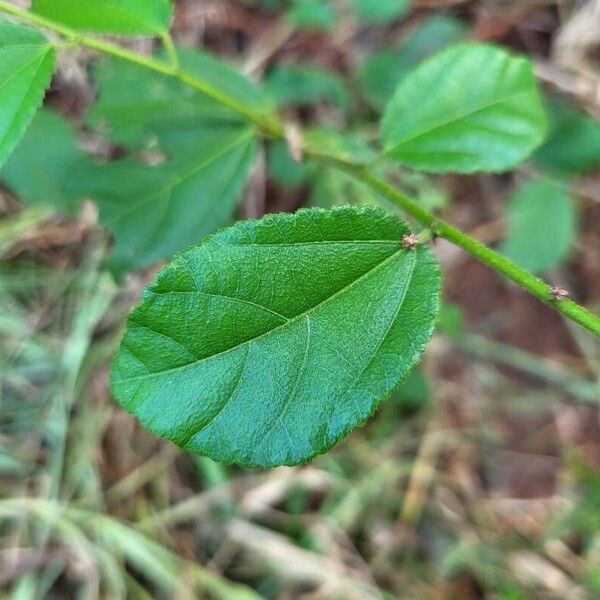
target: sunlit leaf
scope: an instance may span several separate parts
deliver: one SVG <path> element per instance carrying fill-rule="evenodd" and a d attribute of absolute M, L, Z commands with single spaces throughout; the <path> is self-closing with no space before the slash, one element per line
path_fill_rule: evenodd
<path fill-rule="evenodd" d="M 530 61 L 498 47 L 474 43 L 463 43 L 451 47 L 433 56 L 416 68 L 402 80 L 388 106 L 381 124 L 381 136 L 387 156 L 407 166 L 432 172 L 447 172 L 502 171 L 509 170 L 528 156 L 543 140 L 546 130 L 546 120 Z"/>
<path fill-rule="evenodd" d="M 119 402 L 149 430 L 193 452 L 218 460 L 250 466 L 269 466 L 301 463 L 324 451 L 371 415 L 383 398 L 399 384 L 419 358 L 432 333 L 439 306 L 440 274 L 437 261 L 426 246 L 406 251 L 400 242 L 408 227 L 393 216 L 378 209 L 343 207 L 329 211 L 306 208 L 295 215 L 281 214 L 236 224 L 178 255 L 158 276 L 128 320 L 128 328 L 111 371 L 112 390 Z"/>

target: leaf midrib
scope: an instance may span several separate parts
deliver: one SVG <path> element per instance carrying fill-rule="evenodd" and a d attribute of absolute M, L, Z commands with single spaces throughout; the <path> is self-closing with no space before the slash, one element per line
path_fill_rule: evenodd
<path fill-rule="evenodd" d="M 227 349 L 203 358 L 197 361 L 162 371 L 119 380 L 119 383 L 128 382 L 153 378 L 160 376 L 194 367 L 203 362 L 231 352 L 244 345 L 261 339 L 282 328 L 289 326 L 303 318 L 313 313 L 321 307 L 353 288 L 356 285 L 369 277 L 379 269 L 396 259 L 400 254 L 408 252 L 415 253 L 414 259 L 416 262 L 416 252 L 400 248 L 398 250 L 351 282 L 329 297 L 303 312 L 289 319 L 288 321 L 276 326 L 257 336 L 239 343 Z"/>
<path fill-rule="evenodd" d="M 517 93 L 514 93 L 494 101 L 488 103 L 476 109 L 461 113 L 451 118 L 437 123 L 415 133 L 405 138 L 398 142 L 395 142 L 387 147 L 385 153 L 388 154 L 400 149 L 404 145 L 438 130 L 451 124 L 475 115 L 478 113 L 489 109 L 500 104 L 519 98 L 520 96 L 531 95 L 531 90 L 525 90 Z"/>
<path fill-rule="evenodd" d="M 48 53 L 52 46 L 47 45 L 45 46 L 40 44 L 39 47 L 43 48 L 43 52 L 41 52 L 26 62 L 21 64 L 21 66 L 15 71 L 6 79 L 0 83 L 0 91 L 4 88 L 10 83 L 17 78 L 37 61 L 44 58 Z M 31 84 L 28 87 L 28 91 L 30 90 Z M 37 45 L 31 47 L 38 47 Z M 32 81 L 36 78 L 34 77 Z"/>

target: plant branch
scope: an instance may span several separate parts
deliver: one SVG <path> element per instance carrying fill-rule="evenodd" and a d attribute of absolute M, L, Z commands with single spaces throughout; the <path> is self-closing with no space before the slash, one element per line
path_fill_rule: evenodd
<path fill-rule="evenodd" d="M 373 174 L 364 166 L 345 161 L 314 151 L 307 150 L 307 154 L 338 169 L 347 173 L 366 184 L 385 198 L 397 205 L 423 225 L 431 229 L 436 237 L 441 237 L 453 243 L 519 286 L 529 293 L 594 334 L 600 337 L 600 318 L 582 306 L 567 298 L 557 300 L 553 298 L 550 285 L 515 264 L 511 261 L 445 221 L 440 219 L 400 192 L 385 181 Z"/>
<path fill-rule="evenodd" d="M 441 220 L 370 171 L 362 165 L 343 160 L 306 146 L 303 154 L 320 162 L 347 173 L 366 184 L 381 195 L 397 205 L 424 226 L 430 228 L 435 236 L 447 239 L 548 305 L 594 334 L 600 337 L 600 318 L 570 299 L 554 299 L 549 285 L 504 257 L 445 221 Z M 56 33 L 65 38 L 67 42 L 87 47 L 111 55 L 176 79 L 209 97 L 255 124 L 262 136 L 281 139 L 285 137 L 284 127 L 277 114 L 264 115 L 232 98 L 210 83 L 178 67 L 174 60 L 177 54 L 170 38 L 162 37 L 170 63 L 131 51 L 116 44 L 93 36 L 83 35 L 65 26 L 0 0 L 0 10 L 30 24 Z"/>

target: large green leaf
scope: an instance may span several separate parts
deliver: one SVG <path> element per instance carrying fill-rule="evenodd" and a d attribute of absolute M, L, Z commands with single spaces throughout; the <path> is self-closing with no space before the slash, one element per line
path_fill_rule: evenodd
<path fill-rule="evenodd" d="M 211 122 L 182 133 L 163 134 L 163 146 L 172 158 L 155 167 L 141 164 L 130 158 L 103 164 L 95 164 L 85 159 L 74 171 L 69 179 L 68 192 L 79 197 L 89 197 L 98 202 L 101 220 L 115 235 L 115 245 L 111 259 L 114 270 L 118 272 L 144 266 L 155 260 L 169 258 L 180 249 L 199 240 L 205 235 L 230 222 L 253 160 L 254 148 L 254 135 L 252 130 L 242 127 Z"/>
<path fill-rule="evenodd" d="M 168 31 L 173 14 L 173 10 L 170 0 L 32 0 L 31 10 L 35 13 L 78 30 L 100 32 L 127 35 L 160 35 Z"/>
<path fill-rule="evenodd" d="M 519 187 L 512 196 L 508 205 L 509 228 L 506 238 L 501 246 L 501 250 L 505 255 L 525 269 L 535 272 L 547 271 L 560 263 L 567 255 L 575 238 L 577 221 L 574 201 L 563 188 L 547 180 L 534 180 Z"/>
<path fill-rule="evenodd" d="M 21 139 L 43 100 L 46 88 L 50 82 L 55 63 L 55 53 L 47 38 L 31 28 L 7 22 L 0 22 L 0 165 L 7 159 L 17 142 Z"/>
<path fill-rule="evenodd" d="M 408 166 L 432 172 L 445 172 L 504 171 L 513 167 L 528 156 L 543 140 L 546 129 L 546 121 L 530 61 L 494 46 L 474 43 L 463 43 L 451 47 L 430 58 L 407 75 L 401 82 L 388 106 L 381 125 L 381 136 L 387 155 Z"/>
<path fill-rule="evenodd" d="M 408 226 L 380 209 L 347 207 L 332 210 L 306 209 L 295 214 L 270 215 L 261 220 L 241 222 L 210 237 L 174 258 L 146 291 L 142 302 L 129 316 L 127 330 L 112 368 L 111 385 L 117 400 L 149 430 L 193 452 L 247 466 L 270 466 L 301 463 L 324 451 L 368 417 L 417 362 L 431 336 L 439 307 L 440 275 L 438 263 L 426 246 L 406 251 L 400 242 Z"/>
<path fill-rule="evenodd" d="M 142 67 L 117 59 L 101 59 L 94 67 L 93 76 L 99 90 L 98 97 L 87 116 L 87 124 L 97 131 L 108 134 L 112 139 L 133 147 L 148 145 L 160 130 L 187 129 L 189 123 L 201 119 L 211 118 L 240 122 L 239 116 L 207 96 L 173 78 L 152 72 Z M 203 52 L 179 48 L 178 52 L 181 65 L 185 70 L 197 75 L 240 102 L 251 105 L 256 111 L 266 115 L 273 111 L 273 103 L 264 91 L 227 64 Z"/>
<path fill-rule="evenodd" d="M 64 185 L 71 171 L 81 158 L 75 134 L 68 122 L 57 114 L 49 110 L 42 108 L 35 117 L 25 136 L 16 148 L 2 170 L 2 179 L 16 195 L 30 204 L 49 204 L 64 210 L 73 209 L 73 198 L 65 192 Z"/>

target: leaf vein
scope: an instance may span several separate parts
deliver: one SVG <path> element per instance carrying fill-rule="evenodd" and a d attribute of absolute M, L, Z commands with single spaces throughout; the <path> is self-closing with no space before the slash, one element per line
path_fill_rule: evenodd
<path fill-rule="evenodd" d="M 195 362 L 147 375 L 141 375 L 123 379 L 122 381 L 131 381 L 139 379 L 154 378 L 170 373 L 181 370 L 194 367 L 203 362 L 232 351 L 244 345 L 262 338 L 310 314 L 314 312 L 324 305 L 351 289 L 365 279 L 366 279 L 397 257 L 401 254 L 408 251 L 404 249 L 400 248 L 398 250 L 376 265 L 346 286 L 337 291 L 337 292 L 304 312 L 292 318 L 288 321 L 271 329 L 252 339 L 243 341 L 229 348 Z"/>

